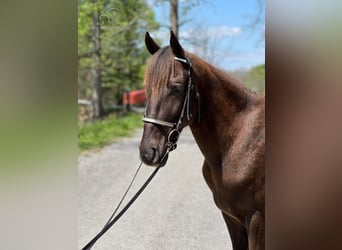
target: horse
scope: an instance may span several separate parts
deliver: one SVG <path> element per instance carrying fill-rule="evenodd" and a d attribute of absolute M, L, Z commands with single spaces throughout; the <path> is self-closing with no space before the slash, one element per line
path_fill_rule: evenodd
<path fill-rule="evenodd" d="M 178 138 L 183 128 L 189 126 L 197 144 L 204 157 L 204 162 L 202 168 L 203 176 L 213 195 L 213 200 L 221 212 L 227 227 L 234 250 L 259 250 L 265 248 L 265 103 L 264 96 L 247 89 L 244 85 L 225 72 L 209 64 L 194 54 L 184 50 L 174 33 L 170 30 L 170 45 L 161 48 L 146 31 L 145 44 L 148 51 L 152 55 L 147 64 L 144 81 L 144 85 L 147 97 L 147 104 L 143 120 L 144 126 L 143 133 L 139 147 L 140 157 L 145 164 L 153 166 L 162 166 L 166 164 L 169 151 L 175 149 Z"/>

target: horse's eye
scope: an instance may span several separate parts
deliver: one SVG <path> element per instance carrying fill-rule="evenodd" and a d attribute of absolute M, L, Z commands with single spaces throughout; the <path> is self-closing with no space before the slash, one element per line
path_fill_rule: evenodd
<path fill-rule="evenodd" d="M 182 84 L 178 83 L 173 83 L 175 84 L 171 84 L 170 89 L 170 93 L 174 94 L 177 93 L 182 93 L 182 92 L 184 88 L 184 86 Z"/>

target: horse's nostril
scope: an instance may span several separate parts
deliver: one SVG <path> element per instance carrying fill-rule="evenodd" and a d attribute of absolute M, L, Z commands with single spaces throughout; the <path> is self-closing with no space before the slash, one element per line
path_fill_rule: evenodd
<path fill-rule="evenodd" d="M 141 157 L 144 163 L 145 162 L 147 164 L 152 164 L 154 160 L 156 155 L 157 150 L 158 149 L 154 146 L 151 147 L 146 149 L 141 150 Z"/>
<path fill-rule="evenodd" d="M 155 156 L 156 154 L 156 149 L 157 148 L 153 147 L 151 149 L 151 159 L 152 161 Z"/>

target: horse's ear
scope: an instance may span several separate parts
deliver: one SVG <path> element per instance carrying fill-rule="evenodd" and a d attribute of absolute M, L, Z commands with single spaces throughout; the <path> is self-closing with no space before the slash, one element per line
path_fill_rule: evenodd
<path fill-rule="evenodd" d="M 173 52 L 175 56 L 182 58 L 184 58 L 185 54 L 184 50 L 180 44 L 176 36 L 171 29 L 170 34 L 170 45 Z"/>
<path fill-rule="evenodd" d="M 145 39 L 145 43 L 146 47 L 151 54 L 153 55 L 154 53 L 160 49 L 160 47 L 152 38 L 148 32 L 146 32 Z"/>

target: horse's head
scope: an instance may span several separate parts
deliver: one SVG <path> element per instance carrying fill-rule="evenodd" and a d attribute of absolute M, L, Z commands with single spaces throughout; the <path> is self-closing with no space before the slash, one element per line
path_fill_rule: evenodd
<path fill-rule="evenodd" d="M 153 166 L 166 164 L 167 158 L 167 151 L 174 147 L 180 132 L 191 120 L 191 108 L 190 99 L 193 99 L 194 88 L 191 62 L 187 59 L 186 54 L 173 32 L 171 30 L 170 46 L 162 48 L 146 33 L 145 39 L 145 43 L 148 50 L 152 55 L 147 65 L 144 82 L 147 99 L 147 103 L 144 120 L 145 124 L 142 139 L 139 147 L 141 160 L 145 163 Z M 190 84 L 191 90 L 187 91 Z"/>

